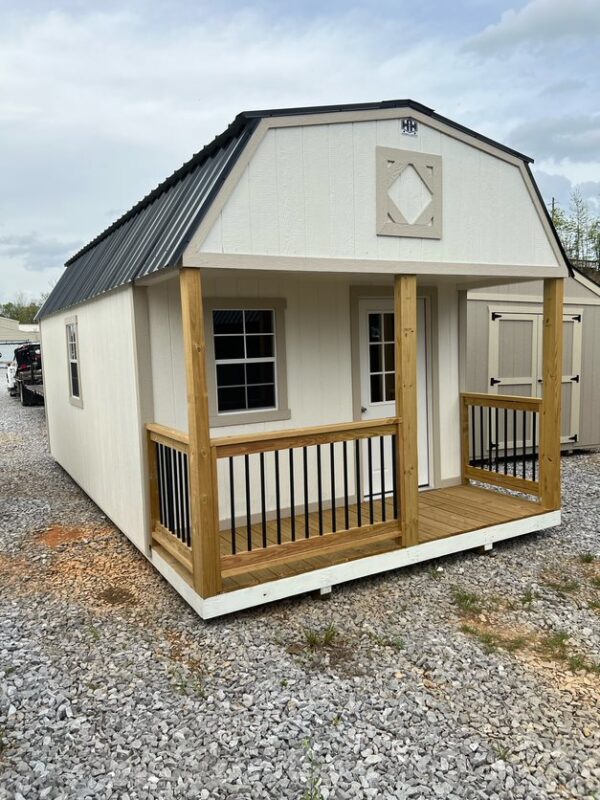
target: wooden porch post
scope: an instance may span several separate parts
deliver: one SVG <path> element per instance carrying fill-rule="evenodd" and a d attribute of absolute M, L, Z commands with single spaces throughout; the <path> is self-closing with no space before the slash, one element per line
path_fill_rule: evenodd
<path fill-rule="evenodd" d="M 218 594 L 222 589 L 220 562 L 218 511 L 215 459 L 210 443 L 208 400 L 206 376 L 204 321 L 200 269 L 184 268 L 180 272 L 180 282 L 184 346 L 186 369 L 189 437 L 189 466 L 191 525 L 191 538 L 194 588 L 201 597 L 208 597 Z"/>
<path fill-rule="evenodd" d="M 543 387 L 540 432 L 540 497 L 543 507 L 548 510 L 560 510 L 561 498 L 560 455 L 562 367 L 563 329 L 563 279 L 544 279 L 543 332 Z"/>
<path fill-rule="evenodd" d="M 394 296 L 396 371 L 395 381 L 396 414 L 402 421 L 398 428 L 396 456 L 397 495 L 400 501 L 400 519 L 404 546 L 418 545 L 418 465 L 417 432 L 417 293 L 416 275 L 396 275 L 394 282 Z"/>

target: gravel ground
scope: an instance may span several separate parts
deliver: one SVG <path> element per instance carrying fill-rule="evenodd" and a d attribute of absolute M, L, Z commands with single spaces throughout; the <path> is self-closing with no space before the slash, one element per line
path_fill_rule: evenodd
<path fill-rule="evenodd" d="M 23 408 L 2 390 L 0 398 L 0 798 L 291 798 L 302 800 L 357 798 L 600 798 L 600 581 L 599 484 L 600 454 L 575 455 L 564 459 L 564 522 L 561 528 L 498 546 L 492 555 L 466 554 L 335 589 L 329 602 L 307 596 L 205 624 L 195 615 L 55 463 L 47 452 L 43 408 Z"/>

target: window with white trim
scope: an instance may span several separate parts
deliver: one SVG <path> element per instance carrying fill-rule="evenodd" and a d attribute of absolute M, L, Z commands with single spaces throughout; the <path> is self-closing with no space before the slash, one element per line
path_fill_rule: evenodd
<path fill-rule="evenodd" d="M 260 410 L 277 409 L 277 380 L 275 316 L 275 309 L 246 309 L 227 308 L 212 310 L 216 379 L 217 411 L 218 415 Z"/>
<path fill-rule="evenodd" d="M 77 322 L 70 322 L 66 324 L 67 344 L 67 350 L 69 369 L 69 376 L 70 394 L 72 398 L 81 399 L 79 367 L 78 337 L 77 326 Z"/>

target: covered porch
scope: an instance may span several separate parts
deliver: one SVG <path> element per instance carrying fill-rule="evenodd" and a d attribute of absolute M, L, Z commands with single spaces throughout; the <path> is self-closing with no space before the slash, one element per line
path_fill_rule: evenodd
<path fill-rule="evenodd" d="M 399 275 L 394 279 L 395 415 L 385 418 L 220 437 L 210 427 L 204 314 L 200 269 L 181 270 L 181 297 L 188 397 L 188 433 L 153 423 L 147 424 L 152 561 L 204 617 L 211 617 L 271 600 L 315 590 L 326 592 L 335 584 L 472 548 L 490 546 L 495 542 L 555 525 L 560 521 L 560 391 L 562 279 L 545 279 L 542 398 L 460 393 L 460 412 L 461 474 L 455 485 L 437 486 L 419 492 L 417 417 L 417 303 L 416 275 Z"/>

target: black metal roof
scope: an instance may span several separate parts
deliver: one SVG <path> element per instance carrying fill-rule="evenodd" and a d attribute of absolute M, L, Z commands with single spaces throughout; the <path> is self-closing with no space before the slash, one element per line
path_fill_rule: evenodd
<path fill-rule="evenodd" d="M 261 119 L 275 116 L 377 110 L 389 108 L 410 108 L 487 143 L 527 162 L 532 159 L 435 113 L 432 109 L 408 99 L 369 103 L 276 109 L 241 112 L 225 131 L 66 262 L 67 268 L 37 315 L 39 319 L 166 268 L 177 266 L 185 248 L 223 183 Z"/>

